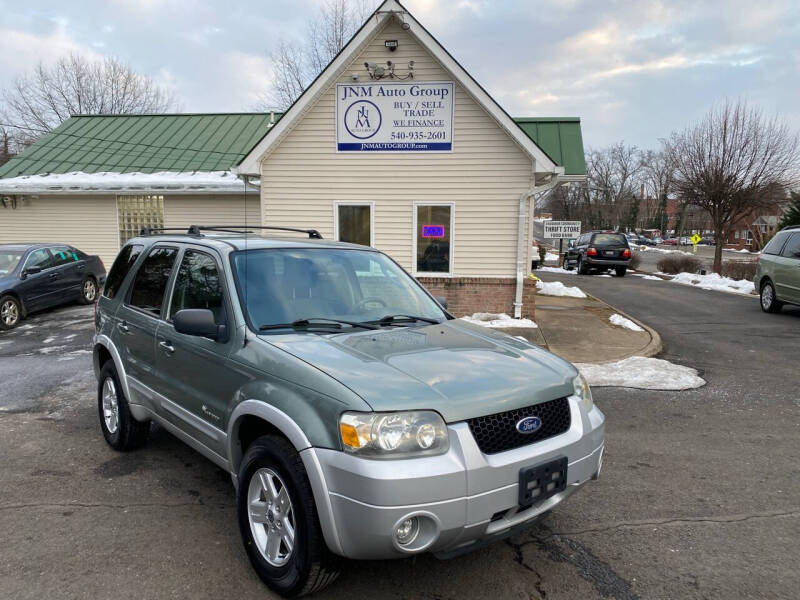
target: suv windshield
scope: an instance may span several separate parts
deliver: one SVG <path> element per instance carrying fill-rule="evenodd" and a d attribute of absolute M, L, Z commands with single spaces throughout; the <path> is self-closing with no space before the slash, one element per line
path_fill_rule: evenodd
<path fill-rule="evenodd" d="M 306 320 L 329 320 L 343 323 L 377 321 L 389 316 L 404 315 L 440 321 L 447 317 L 436 302 L 428 296 L 416 282 L 390 259 L 379 252 L 343 249 L 265 249 L 234 253 L 232 260 L 237 279 L 239 295 L 252 327 L 256 330 Z M 399 319 L 398 323 L 408 324 L 409 319 Z"/>
<path fill-rule="evenodd" d="M 22 251 L 12 250 L 0 250 L 0 275 L 5 275 L 14 271 L 24 253 Z"/>
<path fill-rule="evenodd" d="M 619 234 L 599 233 L 595 235 L 592 241 L 592 245 L 602 247 L 607 247 L 626 246 L 627 244 L 625 235 Z"/>

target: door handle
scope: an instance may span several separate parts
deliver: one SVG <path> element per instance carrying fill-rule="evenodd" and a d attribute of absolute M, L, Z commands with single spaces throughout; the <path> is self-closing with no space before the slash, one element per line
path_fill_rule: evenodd
<path fill-rule="evenodd" d="M 122 321 L 123 322 L 118 323 L 118 327 L 122 332 L 127 333 L 131 330 L 130 329 L 126 322 Z"/>
<path fill-rule="evenodd" d="M 50 273 L 49 276 L 50 279 L 55 279 L 59 276 L 58 273 Z"/>
<path fill-rule="evenodd" d="M 168 354 L 170 354 L 174 353 L 175 349 L 171 344 L 169 341 L 162 341 L 158 343 L 160 344 L 159 345 L 162 349 L 164 351 Z"/>

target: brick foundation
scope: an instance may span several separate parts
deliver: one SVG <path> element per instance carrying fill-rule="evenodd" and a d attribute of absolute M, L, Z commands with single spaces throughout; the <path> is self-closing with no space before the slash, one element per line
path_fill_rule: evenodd
<path fill-rule="evenodd" d="M 458 317 L 472 314 L 476 312 L 503 313 L 513 316 L 514 309 L 513 305 L 516 287 L 516 279 L 509 278 L 453 277 L 455 278 L 417 277 L 418 281 L 433 295 L 444 297 L 448 303 L 448 311 Z M 530 319 L 534 318 L 536 288 L 534 281 L 526 278 L 524 282 L 522 316 Z"/>

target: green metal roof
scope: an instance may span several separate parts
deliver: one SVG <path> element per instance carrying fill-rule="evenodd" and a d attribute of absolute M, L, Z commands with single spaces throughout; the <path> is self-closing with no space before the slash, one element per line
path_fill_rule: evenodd
<path fill-rule="evenodd" d="M 566 175 L 586 175 L 586 169 L 580 119 L 576 117 L 525 117 L 513 119 L 527 135 L 559 166 L 564 166 Z"/>
<path fill-rule="evenodd" d="M 0 168 L 0 178 L 51 173 L 85 172 L 150 173 L 164 171 L 188 172 L 193 171 L 225 171 L 236 165 L 240 160 L 267 131 L 270 120 L 270 113 L 233 113 L 226 114 L 103 115 L 74 116 Z M 281 114 L 275 113 L 276 121 Z"/>
<path fill-rule="evenodd" d="M 224 114 L 108 115 L 74 116 L 0 168 L 0 178 L 51 173 L 87 172 L 150 173 L 164 171 L 188 172 L 193 171 L 225 171 L 238 164 L 269 130 L 270 113 L 231 113 Z M 565 167 L 566 175 L 586 175 L 580 118 L 537 118 L 514 118 L 521 128 L 557 165 Z M 283 115 L 275 113 L 275 122 Z"/>

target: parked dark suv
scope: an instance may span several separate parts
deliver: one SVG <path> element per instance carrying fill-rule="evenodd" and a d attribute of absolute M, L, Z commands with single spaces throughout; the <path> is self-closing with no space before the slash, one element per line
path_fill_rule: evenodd
<path fill-rule="evenodd" d="M 586 274 L 593 270 L 605 270 L 614 269 L 618 277 L 624 276 L 631 261 L 632 254 L 625 234 L 612 232 L 592 231 L 581 235 L 569 248 L 565 254 L 563 261 L 563 268 L 567 270 L 577 269 L 578 274 Z"/>
<path fill-rule="evenodd" d="M 99 257 L 88 255 L 74 247 L 63 244 L 0 244 L 0 330 L 12 329 L 29 313 L 49 308 L 60 304 L 77 301 L 88 304 L 95 301 L 98 291 L 105 281 L 105 269 Z"/>

